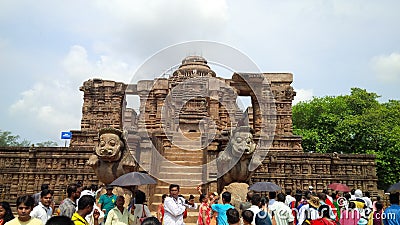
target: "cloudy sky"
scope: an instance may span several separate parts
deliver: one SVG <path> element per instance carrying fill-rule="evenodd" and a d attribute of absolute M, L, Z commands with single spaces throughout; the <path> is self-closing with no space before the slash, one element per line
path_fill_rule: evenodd
<path fill-rule="evenodd" d="M 294 74 L 293 86 L 298 93 L 295 101 L 306 100 L 316 96 L 349 94 L 351 87 L 365 88 L 382 96 L 380 100 L 399 99 L 400 75 L 400 30 L 398 24 L 400 20 L 400 1 L 396 0 L 304 0 L 298 1 L 282 0 L 278 1 L 262 0 L 238 1 L 208 0 L 130 0 L 46 1 L 0 0 L 0 61 L 1 89 L 0 130 L 6 130 L 34 143 L 52 140 L 62 144 L 59 137 L 61 132 L 80 128 L 82 93 L 78 90 L 84 81 L 96 77 L 125 82 L 129 82 L 140 66 L 155 53 L 169 46 L 194 40 L 204 40 L 221 43 L 243 52 L 264 72 L 290 72 Z"/>

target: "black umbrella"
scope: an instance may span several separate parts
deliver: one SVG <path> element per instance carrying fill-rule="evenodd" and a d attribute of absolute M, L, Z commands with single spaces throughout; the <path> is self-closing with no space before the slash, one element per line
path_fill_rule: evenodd
<path fill-rule="evenodd" d="M 397 183 L 392 185 L 391 185 L 387 191 L 388 192 L 400 192 L 400 182 Z"/>
<path fill-rule="evenodd" d="M 139 185 L 154 184 L 158 183 L 157 182 L 156 180 L 149 175 L 145 173 L 137 172 L 130 172 L 119 177 L 113 181 L 110 185 L 113 186 L 127 187 L 127 188 Z"/>
<path fill-rule="evenodd" d="M 275 184 L 270 182 L 257 182 L 255 183 L 249 187 L 249 190 L 252 190 L 258 192 L 273 192 L 280 191 L 282 188 Z"/>

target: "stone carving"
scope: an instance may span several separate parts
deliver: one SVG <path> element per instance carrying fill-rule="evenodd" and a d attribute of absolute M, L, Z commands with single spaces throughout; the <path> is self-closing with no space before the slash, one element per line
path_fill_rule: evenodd
<path fill-rule="evenodd" d="M 252 130 L 248 127 L 243 126 L 237 128 L 233 131 L 228 144 L 225 150 L 219 154 L 217 160 L 218 178 L 218 190 L 219 192 L 227 185 L 234 182 L 242 182 L 249 183 L 251 177 L 254 172 L 249 170 L 249 168 L 256 168 L 259 164 L 254 160 L 252 160 L 253 154 L 255 150 L 256 145 L 253 140 Z M 257 163 L 255 166 L 250 163 Z"/>
<path fill-rule="evenodd" d="M 129 172 L 133 172 L 135 169 L 135 161 L 133 157 L 130 153 L 124 137 L 121 131 L 113 128 L 104 128 L 99 131 L 99 143 L 95 150 L 95 154 L 91 156 L 87 162 L 87 165 L 91 166 L 94 170 L 99 180 L 104 183 L 108 184 L 115 180 L 118 177 Z"/>

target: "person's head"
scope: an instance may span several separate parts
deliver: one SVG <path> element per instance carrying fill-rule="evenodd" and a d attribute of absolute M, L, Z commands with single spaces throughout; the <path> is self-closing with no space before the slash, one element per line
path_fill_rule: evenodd
<path fill-rule="evenodd" d="M 4 221 L 4 223 L 9 221 L 13 219 L 14 217 L 9 203 L 7 202 L 0 202 L 0 219 L 3 219 Z"/>
<path fill-rule="evenodd" d="M 254 194 L 254 192 L 253 191 L 249 191 L 248 193 L 247 191 L 246 197 L 246 201 L 249 201 L 250 202 L 252 198 L 252 197 Z"/>
<path fill-rule="evenodd" d="M 261 206 L 268 205 L 269 201 L 268 197 L 262 197 L 260 202 Z"/>
<path fill-rule="evenodd" d="M 153 216 L 145 218 L 141 224 L 142 225 L 161 225 L 160 221 L 157 218 Z"/>
<path fill-rule="evenodd" d="M 239 212 L 234 208 L 233 208 L 226 210 L 227 219 L 229 224 L 238 224 L 240 220 Z"/>
<path fill-rule="evenodd" d="M 222 195 L 222 199 L 223 203 L 230 203 L 231 199 L 231 193 L 226 191 L 226 193 L 225 191 Z"/>
<path fill-rule="evenodd" d="M 360 198 L 364 195 L 362 195 L 362 191 L 359 189 L 357 189 L 354 193 L 354 194 L 356 198 Z"/>
<path fill-rule="evenodd" d="M 47 184 L 42 184 L 41 187 L 41 191 L 48 189 L 49 189 L 49 185 Z"/>
<path fill-rule="evenodd" d="M 200 203 L 207 203 L 208 201 L 208 199 L 206 195 L 204 194 L 200 194 L 200 195 L 199 199 Z"/>
<path fill-rule="evenodd" d="M 71 220 L 72 219 L 66 216 L 54 216 L 52 217 L 47 221 L 45 225 L 74 225 L 74 222 Z"/>
<path fill-rule="evenodd" d="M 193 205 L 195 203 L 195 199 L 194 195 L 190 194 L 188 202 Z"/>
<path fill-rule="evenodd" d="M 242 212 L 242 213 L 243 222 L 246 224 L 251 224 L 253 220 L 254 214 L 251 210 L 246 210 Z"/>
<path fill-rule="evenodd" d="M 164 203 L 165 199 L 167 196 L 167 194 L 163 194 L 162 197 L 162 203 Z"/>
<path fill-rule="evenodd" d="M 251 202 L 251 204 L 256 206 L 260 206 L 261 198 L 262 197 L 258 194 L 254 194 L 252 197 Z"/>
<path fill-rule="evenodd" d="M 169 188 L 170 196 L 174 198 L 178 198 L 180 187 L 178 184 L 170 184 Z"/>
<path fill-rule="evenodd" d="M 117 197 L 116 204 L 117 207 L 120 208 L 124 207 L 125 201 L 125 200 L 124 196 L 121 196 L 121 195 Z"/>
<path fill-rule="evenodd" d="M 351 201 L 350 200 L 348 207 L 350 209 L 355 209 L 356 207 L 356 206 L 355 202 Z"/>
<path fill-rule="evenodd" d="M 319 192 L 318 194 L 317 192 L 317 197 L 324 202 L 325 202 L 327 198 L 325 193 L 321 192 Z"/>
<path fill-rule="evenodd" d="M 351 195 L 354 195 L 356 190 L 354 189 L 353 189 L 350 191 Z"/>
<path fill-rule="evenodd" d="M 398 192 L 396 193 L 391 193 L 389 196 L 390 205 L 391 204 L 399 204 L 399 194 Z"/>
<path fill-rule="evenodd" d="M 376 201 L 381 201 L 381 197 L 380 196 L 376 196 Z"/>
<path fill-rule="evenodd" d="M 318 210 L 320 217 L 329 218 L 330 218 L 330 214 L 329 207 L 328 205 L 321 205 L 318 209 Z"/>
<path fill-rule="evenodd" d="M 276 198 L 276 192 L 269 192 L 268 194 L 270 200 L 271 198 L 271 200 Z"/>
<path fill-rule="evenodd" d="M 68 198 L 73 199 L 71 200 L 76 201 L 80 196 L 81 192 L 81 188 L 79 187 L 75 184 L 70 184 L 67 188 L 67 194 Z"/>
<path fill-rule="evenodd" d="M 312 191 L 314 190 L 314 188 L 311 184 L 309 187 L 309 191 L 313 192 Z"/>
<path fill-rule="evenodd" d="M 31 217 L 30 218 L 30 213 L 32 210 L 34 206 L 35 202 L 31 195 L 24 195 L 26 196 L 21 196 L 17 198 L 16 202 L 18 217 L 19 220 L 24 222 L 29 220 Z"/>
<path fill-rule="evenodd" d="M 281 202 L 285 202 L 285 198 L 286 198 L 285 194 L 281 193 L 280 192 L 277 196 L 277 201 Z"/>
<path fill-rule="evenodd" d="M 85 216 L 91 213 L 93 209 L 95 201 L 95 198 L 93 196 L 89 195 L 85 195 L 81 197 L 78 202 L 78 211 L 82 211 Z"/>
<path fill-rule="evenodd" d="M 351 198 L 351 194 L 349 193 L 344 193 L 343 197 L 347 200 L 349 200 Z"/>
<path fill-rule="evenodd" d="M 292 195 L 292 190 L 290 189 L 286 189 L 285 192 L 286 195 Z"/>
<path fill-rule="evenodd" d="M 136 190 L 135 193 L 135 203 L 138 204 L 144 204 L 144 203 L 146 200 L 146 196 L 144 192 L 139 190 Z"/>
<path fill-rule="evenodd" d="M 383 208 L 383 204 L 380 202 L 376 202 L 375 204 L 375 208 L 376 206 L 377 211 L 381 211 Z"/>
<path fill-rule="evenodd" d="M 364 194 L 364 196 L 370 198 L 371 196 L 369 191 L 366 191 Z"/>
<path fill-rule="evenodd" d="M 40 202 L 46 207 L 49 207 L 52 201 L 53 195 L 54 194 L 52 190 L 51 190 L 46 189 L 42 191 L 40 196 L 41 196 Z"/>
<path fill-rule="evenodd" d="M 113 195 L 112 190 L 113 192 L 113 186 L 109 185 L 106 185 L 106 194 L 109 195 Z"/>
<path fill-rule="evenodd" d="M 91 184 L 89 188 L 90 190 L 95 191 L 98 189 L 98 185 L 94 184 Z"/>

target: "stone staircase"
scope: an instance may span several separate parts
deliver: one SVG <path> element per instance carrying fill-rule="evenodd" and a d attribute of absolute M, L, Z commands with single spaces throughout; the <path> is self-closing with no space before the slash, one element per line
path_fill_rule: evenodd
<path fill-rule="evenodd" d="M 187 200 L 190 194 L 195 195 L 195 202 L 199 203 L 199 195 L 196 188 L 202 182 L 203 176 L 202 168 L 203 162 L 203 152 L 201 149 L 200 133 L 186 133 L 183 135 L 179 136 L 179 134 L 174 135 L 172 139 L 172 147 L 164 150 L 164 156 L 167 160 L 161 162 L 159 170 L 159 179 L 154 191 L 154 193 L 151 197 L 151 204 L 149 207 L 153 214 L 156 215 L 156 211 L 158 206 L 161 202 L 163 194 L 169 194 L 169 185 L 173 183 L 180 185 L 180 192 Z M 198 210 L 188 210 L 188 216 L 185 220 L 185 224 L 195 224 L 197 220 Z"/>

